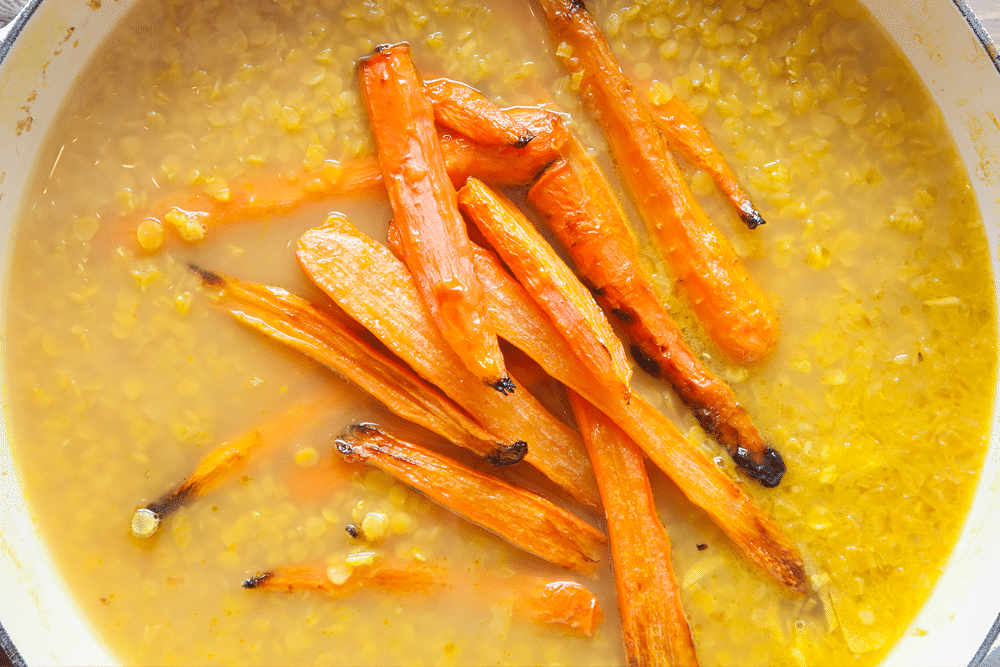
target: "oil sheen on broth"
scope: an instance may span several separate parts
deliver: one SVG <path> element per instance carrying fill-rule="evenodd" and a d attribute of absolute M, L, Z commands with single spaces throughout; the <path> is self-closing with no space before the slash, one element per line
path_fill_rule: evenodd
<path fill-rule="evenodd" d="M 389 420 L 386 412 L 342 379 L 244 329 L 218 310 L 185 265 L 191 261 L 245 280 L 277 284 L 318 299 L 293 260 L 294 239 L 336 209 L 381 239 L 390 214 L 384 201 L 364 197 L 312 203 L 291 215 L 213 229 L 203 243 L 185 244 L 171 232 L 162 251 L 144 254 L 120 217 L 166 195 L 196 188 L 224 200 L 243 175 L 296 174 L 373 151 L 354 76 L 354 61 L 379 43 L 408 40 L 423 76 L 449 76 L 476 86 L 502 106 L 548 102 L 570 115 L 584 142 L 604 152 L 604 142 L 580 105 L 576 81 L 559 68 L 537 9 L 512 2 L 282 0 L 272 3 L 142 0 L 86 71 L 52 135 L 19 230 L 10 280 L 5 338 L 13 442 L 30 500 L 78 601 L 112 651 L 127 663 L 384 664 L 610 664 L 624 661 L 610 568 L 585 583 L 597 592 L 607 618 L 594 638 L 576 637 L 517 618 L 507 598 L 524 572 L 566 576 L 441 510 L 380 473 L 334 462 L 330 438 L 354 419 Z M 616 0 L 590 6 L 628 74 L 654 101 L 677 95 L 699 114 L 769 223 L 753 232 L 743 229 L 703 173 L 687 171 L 691 186 L 782 312 L 783 333 L 776 355 L 750 368 L 731 365 L 709 345 L 649 249 L 648 261 L 690 341 L 714 371 L 730 382 L 768 440 L 784 454 L 789 471 L 778 489 L 743 485 L 803 549 L 814 593 L 797 601 L 785 597 L 732 552 L 726 540 L 651 469 L 700 659 L 705 664 L 871 664 L 884 656 L 927 596 L 959 531 L 983 457 L 997 350 L 986 241 L 970 186 L 936 108 L 899 54 L 852 0 L 662 0 L 626 5 Z M 158 537 L 141 542 L 127 535 L 131 513 L 184 477 L 211 447 L 318 393 L 330 395 L 332 407 L 305 420 L 295 437 L 251 465 L 240 479 L 172 515 Z M 426 594 L 391 596 L 373 590 L 344 598 L 241 590 L 242 579 L 278 565 L 340 559 L 359 551 L 421 560 L 449 571 L 450 586 Z M 665 388 L 638 372 L 635 385 L 732 472 L 732 464 Z M 386 536 L 372 543 L 344 531 L 373 513 L 385 516 Z"/>

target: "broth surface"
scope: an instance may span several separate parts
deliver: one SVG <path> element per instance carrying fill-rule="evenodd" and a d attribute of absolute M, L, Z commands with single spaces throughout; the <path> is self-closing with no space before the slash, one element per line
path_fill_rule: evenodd
<path fill-rule="evenodd" d="M 163 250 L 147 254 L 136 243 L 134 215 L 156 200 L 196 189 L 224 201 L 247 179 L 279 175 L 290 183 L 373 151 L 353 66 L 377 44 L 408 40 L 423 78 L 449 77 L 474 85 L 502 106 L 546 103 L 570 116 L 583 141 L 599 151 L 613 176 L 602 137 L 581 106 L 576 81 L 559 67 L 537 7 L 515 2 L 288 0 L 264 3 L 209 0 L 142 0 L 82 75 L 39 164 L 13 252 L 4 339 L 13 447 L 31 503 L 76 598 L 112 651 L 128 664 L 622 664 L 624 658 L 610 565 L 588 580 L 549 566 L 450 514 L 375 470 L 345 465 L 331 453 L 331 438 L 355 420 L 396 422 L 382 406 L 317 364 L 250 332 L 219 310 L 186 265 L 191 262 L 243 280 L 274 284 L 321 301 L 295 264 L 295 240 L 336 210 L 380 240 L 391 215 L 386 201 L 372 196 L 314 201 L 291 214 L 210 229 L 203 243 L 185 243 L 169 228 Z M 627 5 L 613 0 L 590 6 L 630 78 L 655 101 L 678 95 L 699 115 L 768 223 L 748 232 L 702 172 L 686 171 L 693 189 L 780 310 L 783 330 L 776 354 L 748 368 L 730 362 L 708 342 L 649 246 L 646 259 L 691 345 L 732 388 L 789 467 L 779 488 L 765 490 L 741 475 L 665 386 L 636 371 L 634 385 L 735 476 L 803 550 L 814 593 L 791 600 L 733 553 L 725 537 L 649 466 L 700 660 L 705 665 L 875 664 L 886 654 L 928 595 L 962 526 L 984 453 L 996 370 L 994 298 L 985 236 L 970 184 L 937 109 L 901 55 L 852 0 L 657 0 Z M 211 448 L 322 394 L 327 402 L 229 484 L 171 515 L 157 537 L 139 541 L 128 534 L 132 512 L 182 480 Z M 445 585 L 422 594 L 394 596 L 370 590 L 343 599 L 240 589 L 242 580 L 275 566 L 333 561 L 358 553 L 424 562 L 441 573 Z M 526 574 L 582 582 L 597 593 L 606 618 L 594 638 L 576 637 L 517 617 L 510 601 Z M 344 531 L 373 513 L 388 519 L 386 536 L 372 543 Z M 550 393 L 539 397 L 568 419 L 563 397 Z"/>

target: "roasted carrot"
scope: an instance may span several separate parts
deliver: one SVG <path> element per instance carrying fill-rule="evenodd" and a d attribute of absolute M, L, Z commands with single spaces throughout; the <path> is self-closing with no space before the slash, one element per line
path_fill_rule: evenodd
<path fill-rule="evenodd" d="M 509 145 L 519 149 L 525 146 L 535 137 L 530 131 L 483 96 L 480 92 L 469 86 L 447 79 L 424 82 L 424 90 L 433 107 L 435 120 L 439 125 L 459 132 L 485 145 Z"/>
<path fill-rule="evenodd" d="M 461 209 L 476 225 L 521 283 L 546 313 L 583 363 L 597 378 L 622 395 L 627 401 L 631 393 L 629 382 L 632 374 L 621 343 L 590 293 L 523 214 L 507 199 L 478 180 L 471 177 L 458 194 Z"/>
<path fill-rule="evenodd" d="M 279 287 L 243 283 L 216 273 L 192 266 L 206 284 L 222 290 L 223 298 L 219 304 L 240 322 L 263 333 L 273 339 L 307 355 L 359 386 L 400 417 L 416 423 L 481 456 L 494 465 L 509 465 L 522 460 L 527 448 L 523 441 L 505 442 L 485 430 L 461 408 L 399 361 L 389 356 L 357 335 L 338 317 Z"/>
<path fill-rule="evenodd" d="M 633 356 L 645 371 L 668 380 L 704 429 L 726 447 L 735 462 L 765 487 L 775 487 L 780 480 L 786 468 L 780 454 L 766 444 L 747 413 L 728 386 L 701 363 L 685 342 L 680 331 L 658 297 L 648 276 L 641 266 L 636 242 L 623 212 L 601 170 L 573 138 L 568 146 L 568 158 L 552 164 L 529 191 L 528 200 L 569 252 L 582 276 L 593 288 L 598 299 L 618 321 L 630 339 Z"/>
<path fill-rule="evenodd" d="M 527 293 L 503 268 L 492 253 L 478 248 L 476 252 L 476 267 L 485 288 L 490 315 L 501 337 L 523 351 L 555 378 L 586 399 L 610 417 L 677 486 L 694 505 L 702 509 L 729 537 L 744 556 L 792 593 L 804 592 L 806 586 L 804 566 L 800 552 L 742 488 L 710 459 L 701 448 L 684 438 L 668 418 L 636 393 L 627 403 L 601 385 L 577 358 L 565 340 Z"/>
<path fill-rule="evenodd" d="M 603 551 L 604 535 L 585 521 L 536 494 L 476 471 L 446 457 L 416 445 L 408 443 L 371 424 L 358 424 L 349 428 L 334 444 L 347 462 L 360 462 L 377 467 L 467 520 L 494 533 L 520 548 L 555 564 L 587 573 L 594 571 Z"/>
<path fill-rule="evenodd" d="M 669 144 L 683 156 L 688 162 L 709 174 L 721 190 L 737 210 L 741 218 L 750 230 L 765 223 L 765 221 L 739 183 L 728 165 L 722 152 L 716 147 L 706 129 L 678 98 L 672 98 L 666 102 L 654 105 L 653 110 Z"/>
<path fill-rule="evenodd" d="M 690 629 L 684 614 L 671 560 L 671 543 L 658 515 L 641 451 L 607 416 L 571 391 L 570 400 L 594 467 L 607 519 L 626 657 L 629 665 L 646 666 L 697 665 L 697 658 Z"/>
<path fill-rule="evenodd" d="M 163 519 L 193 499 L 206 495 L 234 476 L 258 450 L 288 439 L 307 419 L 323 412 L 324 399 L 298 405 L 264 422 L 237 438 L 223 442 L 201 459 L 191 474 L 180 483 L 154 501 L 136 510 L 131 519 L 130 528 L 133 535 L 140 538 L 150 537 L 158 531 Z"/>
<path fill-rule="evenodd" d="M 434 121 L 433 110 L 410 59 L 407 44 L 378 48 L 374 54 L 361 60 L 358 68 L 362 91 L 377 147 L 380 167 L 401 238 L 403 253 L 421 294 L 444 338 L 471 372 L 483 382 L 505 395 L 516 389 L 505 369 L 495 332 L 491 326 L 482 303 L 482 290 L 475 275 L 466 228 L 457 207 L 455 190 L 448 176 Z"/>
<path fill-rule="evenodd" d="M 560 626 L 572 631 L 589 637 L 593 635 L 603 620 L 603 612 L 594 594 L 584 586 L 576 582 L 568 581 L 557 581 L 547 582 L 540 580 L 532 585 L 523 587 L 516 597 L 515 610 L 540 624 Z"/>
<path fill-rule="evenodd" d="M 606 136 L 619 167 L 649 231 L 709 336 L 728 354 L 739 361 L 748 362 L 763 358 L 777 342 L 779 328 L 778 315 L 759 286 L 755 283 L 724 234 L 714 227 L 698 204 L 672 158 L 668 146 L 652 115 L 617 63 L 606 40 L 580 0 L 539 0 L 556 40 L 568 46 L 572 54 L 562 59 L 569 71 L 582 75 L 581 88 Z"/>
<path fill-rule="evenodd" d="M 434 578 L 429 568 L 412 564 L 402 568 L 392 568 L 377 562 L 372 564 L 353 567 L 333 568 L 320 564 L 308 566 L 278 567 L 244 580 L 242 585 L 244 589 L 321 592 L 336 597 L 347 596 L 361 589 L 378 588 L 394 593 L 411 593 L 425 590 L 434 584 Z"/>
<path fill-rule="evenodd" d="M 596 485 L 583 444 L 575 432 L 550 414 L 526 390 L 504 396 L 483 385 L 464 366 L 440 335 L 418 293 L 413 278 L 398 258 L 389 250 L 362 233 L 341 216 L 331 216 L 324 226 L 308 231 L 299 239 L 297 257 L 300 265 L 313 282 L 327 293 L 349 316 L 363 325 L 409 365 L 422 378 L 435 385 L 467 411 L 487 430 L 503 438 L 505 442 L 526 441 L 528 449 L 524 459 L 579 501 L 593 507 L 598 503 Z"/>

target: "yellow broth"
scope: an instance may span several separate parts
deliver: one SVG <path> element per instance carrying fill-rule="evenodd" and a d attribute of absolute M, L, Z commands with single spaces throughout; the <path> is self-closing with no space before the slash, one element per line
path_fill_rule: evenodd
<path fill-rule="evenodd" d="M 39 163 L 13 253 L 5 328 L 11 437 L 30 502 L 80 605 L 112 652 L 128 664 L 219 663 L 286 664 L 614 664 L 624 662 L 610 565 L 592 579 L 570 576 L 461 521 L 375 470 L 344 465 L 331 452 L 331 439 L 353 420 L 394 421 L 384 408 L 318 365 L 247 330 L 222 313 L 186 266 L 190 261 L 244 280 L 273 283 L 320 300 L 295 265 L 295 238 L 336 210 L 381 240 L 390 212 L 379 197 L 318 200 L 291 214 L 211 229 L 203 242 L 185 243 L 169 228 L 162 251 L 143 253 L 125 217 L 170 194 L 201 190 L 224 201 L 244 178 L 297 177 L 373 151 L 354 76 L 354 62 L 378 44 L 408 40 L 419 72 L 472 83 L 502 106 L 547 102 L 568 115 L 585 142 L 604 154 L 604 142 L 579 102 L 577 81 L 560 69 L 536 7 L 510 2 L 301 0 L 266 3 L 142 0 L 82 75 Z M 784 331 L 774 356 L 749 368 L 730 363 L 707 341 L 649 246 L 646 257 L 691 344 L 733 388 L 789 467 L 781 486 L 768 491 L 745 479 L 667 389 L 637 371 L 635 385 L 736 477 L 804 552 L 813 593 L 791 600 L 734 554 L 725 538 L 650 465 L 662 517 L 673 540 L 676 572 L 702 664 L 871 664 L 880 661 L 927 597 L 958 534 L 983 457 L 995 372 L 994 300 L 985 237 L 970 185 L 936 108 L 901 56 L 852 0 L 672 0 L 591 6 L 626 71 L 653 102 L 676 95 L 699 114 L 768 222 L 754 232 L 745 230 L 702 172 L 685 171 L 694 190 L 779 308 Z M 236 480 L 168 517 L 159 535 L 143 542 L 128 535 L 131 513 L 181 480 L 211 448 L 320 393 L 330 404 L 303 421 L 302 429 L 256 458 Z M 436 567 L 446 585 L 415 596 L 364 591 L 346 599 L 241 589 L 243 579 L 278 565 L 343 562 L 349 554 L 366 554 Z M 607 618 L 594 638 L 577 637 L 518 618 L 510 605 L 525 573 L 581 581 L 596 591 Z M 352 538 L 344 529 L 367 518 L 385 531 L 381 539 Z M 557 393 L 541 397 L 568 417 Z"/>

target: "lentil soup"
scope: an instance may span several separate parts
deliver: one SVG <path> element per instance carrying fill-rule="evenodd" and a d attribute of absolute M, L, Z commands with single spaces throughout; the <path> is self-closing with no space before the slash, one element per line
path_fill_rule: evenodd
<path fill-rule="evenodd" d="M 544 104 L 567 115 L 583 142 L 605 156 L 605 143 L 579 100 L 579 79 L 564 74 L 536 7 L 509 2 L 282 0 L 275 3 L 142 0 L 84 72 L 41 158 L 13 251 L 4 336 L 12 443 L 30 500 L 76 598 L 112 651 L 126 664 L 618 664 L 624 662 L 610 565 L 588 578 L 549 566 L 450 514 L 378 471 L 342 463 L 330 439 L 358 419 L 405 426 L 349 382 L 244 328 L 219 309 L 188 263 L 324 300 L 295 264 L 295 240 L 336 211 L 378 239 L 385 239 L 390 207 L 376 195 L 325 199 L 318 180 L 314 200 L 290 214 L 209 229 L 205 239 L 185 241 L 172 229 L 133 222 L 151 202 L 196 190 L 225 203 L 245 180 L 278 175 L 290 184 L 374 151 L 353 68 L 378 43 L 408 41 L 422 77 L 450 77 L 473 85 L 502 106 Z M 775 354 L 749 367 L 729 362 L 702 332 L 650 246 L 644 256 L 689 343 L 732 388 L 789 467 L 779 487 L 765 490 L 744 477 L 665 386 L 636 371 L 632 384 L 728 470 L 804 551 L 812 591 L 802 599 L 789 599 L 734 552 L 724 536 L 648 465 L 700 661 L 705 664 L 877 664 L 927 597 L 959 532 L 984 454 L 997 363 L 994 300 L 985 237 L 970 185 L 936 108 L 902 57 L 853 0 L 679 0 L 626 3 L 590 3 L 624 69 L 653 103 L 677 96 L 699 115 L 768 222 L 752 232 L 743 228 L 704 172 L 686 171 L 692 189 L 780 310 L 783 331 Z M 423 563 L 434 572 L 438 586 L 406 595 L 364 589 L 347 598 L 241 589 L 240 582 L 272 567 L 320 562 L 336 567 L 376 558 Z M 156 536 L 143 540 L 129 535 L 132 512 L 183 479 L 211 448 L 296 408 L 306 406 L 238 478 L 173 513 Z M 535 577 L 582 582 L 596 593 L 606 618 L 593 637 L 579 636 L 522 619 L 511 601 Z M 527 386 L 555 413 L 572 422 L 564 398 L 542 379 Z M 503 475 L 551 494 L 539 477 L 514 469 Z M 412 438 L 437 447 L 434 437 L 412 428 Z"/>

